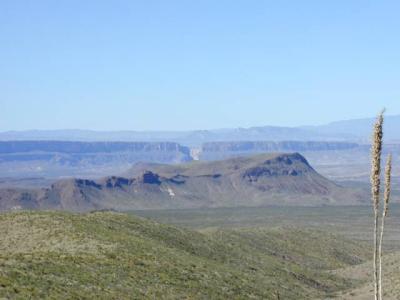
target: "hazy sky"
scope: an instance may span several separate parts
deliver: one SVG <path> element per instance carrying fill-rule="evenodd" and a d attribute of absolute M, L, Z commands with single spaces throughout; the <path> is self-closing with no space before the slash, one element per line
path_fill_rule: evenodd
<path fill-rule="evenodd" d="M 175 129 L 190 129 L 269 125 L 289 126 L 326 123 L 335 120 L 373 116 L 385 105 L 389 114 L 400 114 L 400 1 L 337 0 L 327 1 L 225 0 L 173 1 L 129 0 L 125 1 L 51 0 L 45 1 L 1 0 L 0 5 L 0 130 L 79 128 L 109 130 L 123 129 L 138 130 Z"/>

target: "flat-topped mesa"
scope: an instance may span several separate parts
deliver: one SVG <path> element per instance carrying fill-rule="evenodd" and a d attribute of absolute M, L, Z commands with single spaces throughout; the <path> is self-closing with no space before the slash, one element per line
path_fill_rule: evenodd
<path fill-rule="evenodd" d="M 123 177 L 113 176 L 97 180 L 79 179 L 71 179 L 61 180 L 53 184 L 49 189 L 30 190 L 0 190 L 0 209 L 5 210 L 19 206 L 23 208 L 48 209 L 60 209 L 78 211 L 85 211 L 95 209 L 110 209 L 123 210 L 146 209 L 172 209 L 210 207 L 258 206 L 273 205 L 330 205 L 361 204 L 368 198 L 358 192 L 338 185 L 317 173 L 300 153 L 269 153 L 246 157 L 231 158 L 226 160 L 195 162 L 176 165 L 148 164 L 141 164 L 136 166 Z"/>

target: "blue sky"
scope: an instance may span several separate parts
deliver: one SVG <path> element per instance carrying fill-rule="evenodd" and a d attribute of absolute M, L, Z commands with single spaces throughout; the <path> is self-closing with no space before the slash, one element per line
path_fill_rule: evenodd
<path fill-rule="evenodd" d="M 47 129 L 75 128 L 105 130 L 177 130 L 270 125 L 292 126 L 310 124 L 321 124 L 336 120 L 374 116 L 383 106 L 391 114 L 400 114 L 400 1 L 337 0 L 331 1 L 266 1 L 238 0 L 162 1 L 80 1 L 2 0 L 0 6 L 0 130 Z"/>

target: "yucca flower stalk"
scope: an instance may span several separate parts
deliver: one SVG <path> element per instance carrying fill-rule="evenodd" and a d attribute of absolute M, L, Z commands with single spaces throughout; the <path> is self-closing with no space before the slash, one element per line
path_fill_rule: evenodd
<path fill-rule="evenodd" d="M 384 201 L 384 205 L 382 213 L 381 229 L 380 234 L 379 249 L 378 253 L 379 257 L 379 300 L 382 300 L 383 295 L 382 294 L 382 289 L 383 291 L 382 284 L 382 247 L 384 232 L 385 218 L 388 214 L 389 209 L 389 205 L 391 190 L 391 176 L 392 160 L 392 156 L 393 155 L 389 154 L 386 164 L 385 169 L 385 180 Z"/>
<path fill-rule="evenodd" d="M 378 267 L 379 263 L 378 256 L 379 247 L 378 232 L 379 211 L 380 193 L 380 184 L 381 162 L 381 158 L 383 135 L 383 110 L 378 116 L 376 122 L 374 126 L 372 141 L 371 156 L 371 191 L 374 214 L 374 255 L 373 259 L 375 300 L 379 300 L 379 276 Z"/>

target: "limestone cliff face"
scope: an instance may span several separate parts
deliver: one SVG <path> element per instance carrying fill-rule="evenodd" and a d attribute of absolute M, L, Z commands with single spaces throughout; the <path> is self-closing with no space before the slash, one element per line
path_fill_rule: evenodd
<path fill-rule="evenodd" d="M 90 153 L 104 153 L 127 152 L 150 152 L 154 151 L 165 152 L 181 152 L 188 155 L 190 151 L 188 148 L 172 142 L 90 142 L 68 141 L 0 141 L 0 154 L 21 153 L 43 152 L 54 153 L 67 153 L 72 154 L 83 153 L 81 154 Z"/>
<path fill-rule="evenodd" d="M 162 163 L 178 163 L 192 160 L 189 148 L 173 142 L 82 142 L 60 141 L 0 141 L 0 173 L 3 177 L 40 176 L 48 177 L 67 176 L 96 176 L 119 172 L 123 169 L 127 169 L 130 165 L 140 161 Z"/>
<path fill-rule="evenodd" d="M 275 152 L 306 152 L 310 151 L 314 152 L 321 151 L 332 151 L 356 149 L 360 146 L 356 143 L 340 142 L 330 142 L 310 141 L 306 142 L 298 141 L 284 141 L 280 142 L 268 141 L 244 141 L 242 142 L 216 142 L 204 143 L 201 150 L 200 159 L 205 160 L 211 160 L 258 153 Z"/>

